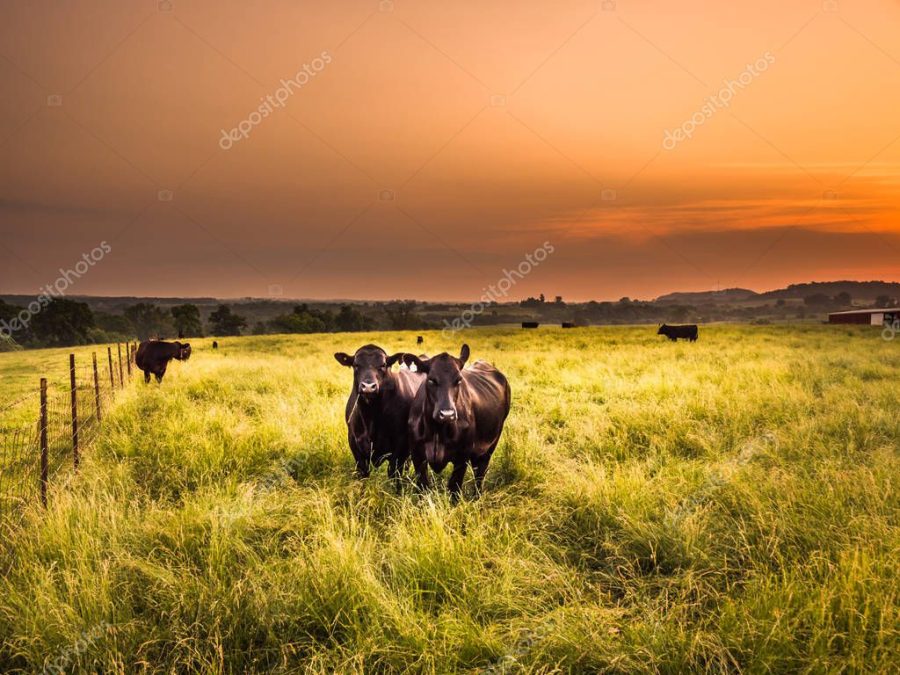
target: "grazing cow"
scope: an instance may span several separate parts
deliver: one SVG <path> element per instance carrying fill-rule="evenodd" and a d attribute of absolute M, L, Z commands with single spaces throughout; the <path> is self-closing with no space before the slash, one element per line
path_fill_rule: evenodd
<path fill-rule="evenodd" d="M 191 347 L 189 343 L 172 342 L 172 343 L 156 340 L 141 342 L 136 353 L 135 362 L 138 368 L 144 372 L 145 383 L 149 383 L 151 374 L 155 376 L 157 382 L 161 383 L 169 362 L 173 358 L 177 360 L 187 360 L 191 354 Z"/>
<path fill-rule="evenodd" d="M 575 328 L 575 326 L 576 326 L 574 322 L 562 322 L 561 327 L 565 329 Z"/>
<path fill-rule="evenodd" d="M 424 340 L 423 336 L 419 335 L 421 336 L 417 336 L 417 345 L 419 345 L 423 344 Z"/>
<path fill-rule="evenodd" d="M 450 462 L 454 468 L 447 484 L 453 500 L 458 499 L 467 467 L 470 463 L 475 477 L 476 494 L 480 494 L 484 477 L 492 454 L 498 444 L 511 404 L 511 391 L 506 377 L 493 366 L 483 361 L 478 361 L 468 368 L 464 368 L 470 353 L 468 345 L 463 344 L 459 358 L 443 353 L 426 360 L 408 354 L 419 370 L 427 375 L 426 384 L 420 388 L 413 403 L 409 421 L 411 442 L 411 452 L 419 486 L 424 489 L 430 486 L 429 467 L 439 474 Z"/>
<path fill-rule="evenodd" d="M 671 325 L 663 324 L 659 327 L 657 335 L 665 335 L 670 341 L 676 341 L 679 339 L 686 339 L 695 342 L 698 338 L 698 329 L 697 325 Z"/>
<path fill-rule="evenodd" d="M 212 343 L 212 349 L 216 350 L 217 348 L 218 350 L 218 342 L 214 340 Z"/>
<path fill-rule="evenodd" d="M 408 421 L 411 403 L 424 378 L 423 374 L 414 372 L 407 368 L 395 372 L 390 368 L 403 358 L 405 354 L 397 353 L 389 356 L 379 347 L 369 344 L 358 349 L 353 356 L 343 353 L 334 353 L 335 359 L 342 365 L 353 368 L 353 386 L 345 408 L 345 419 L 348 429 L 348 441 L 356 463 L 357 475 L 362 478 L 369 476 L 371 466 L 378 467 L 385 459 L 389 459 L 388 476 L 398 481 L 409 457 Z"/>
<path fill-rule="evenodd" d="M 535 329 L 539 327 L 539 322 L 528 321 L 526 322 L 521 322 L 521 327 L 524 329 Z"/>

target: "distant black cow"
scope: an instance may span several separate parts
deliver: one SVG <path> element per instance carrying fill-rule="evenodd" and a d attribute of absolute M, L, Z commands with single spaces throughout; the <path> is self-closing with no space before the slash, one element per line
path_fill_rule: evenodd
<path fill-rule="evenodd" d="M 419 345 L 423 344 L 424 341 L 423 336 L 417 336 L 417 345 Z"/>
<path fill-rule="evenodd" d="M 408 419 L 413 398 L 424 380 L 424 375 L 405 368 L 395 372 L 390 369 L 405 356 L 401 352 L 390 356 L 380 347 L 371 344 L 360 347 L 353 356 L 343 353 L 334 353 L 335 359 L 342 365 L 353 368 L 353 386 L 345 408 L 345 419 L 348 429 L 348 441 L 356 463 L 358 477 L 368 477 L 371 466 L 378 467 L 385 459 L 389 460 L 388 474 L 395 480 L 399 479 L 409 457 Z"/>
<path fill-rule="evenodd" d="M 145 383 L 149 383 L 151 374 L 155 376 L 157 382 L 161 383 L 166 371 L 169 361 L 173 359 L 186 360 L 191 356 L 191 347 L 189 343 L 172 342 L 172 343 L 156 340 L 141 342 L 136 353 L 135 362 L 138 368 L 144 372 Z"/>
<path fill-rule="evenodd" d="M 565 329 L 573 328 L 575 327 L 575 323 L 573 322 L 562 322 L 561 327 Z"/>
<path fill-rule="evenodd" d="M 420 388 L 413 403 L 409 420 L 412 457 L 419 487 L 426 488 L 430 486 L 429 467 L 439 474 L 450 462 L 454 466 L 448 485 L 453 500 L 458 498 L 467 467 L 471 463 L 476 483 L 476 493 L 480 493 L 484 477 L 492 454 L 498 444 L 511 404 L 511 391 L 506 377 L 493 366 L 480 360 L 468 368 L 464 368 L 470 353 L 468 345 L 463 344 L 459 359 L 444 353 L 425 360 L 409 355 L 419 371 L 427 374 L 426 384 Z"/>
<path fill-rule="evenodd" d="M 520 326 L 524 329 L 535 329 L 539 327 L 539 323 L 537 322 L 522 322 Z"/>
<path fill-rule="evenodd" d="M 695 342 L 698 338 L 698 329 L 697 325 L 672 325 L 662 324 L 658 330 L 658 335 L 665 335 L 670 341 L 676 341 L 679 339 L 686 339 Z"/>
<path fill-rule="evenodd" d="M 212 349 L 218 349 L 218 342 L 214 340 L 212 343 Z"/>

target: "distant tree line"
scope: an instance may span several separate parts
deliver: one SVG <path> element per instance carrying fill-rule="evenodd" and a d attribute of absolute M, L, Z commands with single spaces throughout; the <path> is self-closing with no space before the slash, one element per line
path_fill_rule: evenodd
<path fill-rule="evenodd" d="M 396 302 L 383 304 L 377 312 L 363 312 L 353 305 L 344 304 L 336 311 L 312 308 L 305 304 L 295 306 L 291 312 L 279 315 L 267 322 L 257 322 L 253 329 L 253 334 L 292 333 L 352 332 L 359 332 L 383 329 L 394 330 L 410 330 L 431 328 L 435 326 L 416 313 L 415 302 Z"/>
<path fill-rule="evenodd" d="M 469 306 L 462 303 L 424 304 L 411 301 L 398 301 L 316 306 L 304 303 L 295 306 L 274 316 L 253 322 L 226 303 L 218 305 L 204 321 L 200 307 L 187 303 L 165 308 L 151 302 L 141 302 L 127 306 L 119 313 L 93 311 L 87 303 L 58 297 L 47 305 L 23 307 L 0 300 L 0 351 L 23 347 L 49 347 L 155 338 L 166 339 L 253 334 L 352 332 L 382 330 L 421 330 L 440 327 L 446 317 L 457 316 Z M 473 326 L 534 320 L 546 323 L 570 321 L 578 325 L 631 324 L 664 322 L 749 321 L 763 323 L 820 317 L 822 313 L 854 307 L 851 295 L 847 291 L 831 295 L 819 292 L 789 301 L 779 297 L 774 303 L 723 303 L 712 301 L 695 304 L 633 300 L 625 296 L 616 302 L 566 303 L 560 295 L 548 302 L 543 294 L 520 301 L 500 304 L 490 301 L 473 319 Z M 876 298 L 871 307 L 900 307 L 898 299 L 883 295 Z M 252 305 L 244 305 L 253 314 Z"/>
<path fill-rule="evenodd" d="M 127 307 L 119 314 L 92 311 L 87 303 L 60 297 L 33 314 L 26 308 L 0 301 L 0 326 L 16 326 L 15 330 L 4 332 L 0 351 L 17 347 L 50 347 L 122 341 L 137 338 L 141 340 L 201 337 L 207 334 L 214 336 L 238 336 L 248 331 L 248 319 L 234 311 L 229 305 L 221 304 L 211 313 L 205 326 L 198 306 L 188 303 L 175 306 L 167 310 L 153 303 L 138 303 Z M 280 314 L 270 320 L 257 322 L 252 329 L 252 334 L 352 332 L 386 329 L 424 329 L 432 326 L 417 314 L 413 301 L 379 304 L 374 311 L 363 312 L 349 304 L 341 305 L 336 311 L 312 308 L 305 304 L 295 306 L 291 312 Z"/>

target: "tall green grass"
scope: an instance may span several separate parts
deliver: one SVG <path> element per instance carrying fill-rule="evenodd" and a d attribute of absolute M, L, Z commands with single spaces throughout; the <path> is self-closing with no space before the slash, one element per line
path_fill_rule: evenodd
<path fill-rule="evenodd" d="M 29 671 L 64 662 L 68 670 L 127 672 L 476 672 L 721 672 L 895 672 L 900 658 L 900 501 L 897 496 L 900 346 L 865 328 L 710 326 L 697 344 L 663 342 L 649 328 L 608 328 L 527 332 L 497 329 L 465 332 L 474 356 L 495 362 L 513 384 L 513 409 L 480 500 L 451 505 L 443 492 L 395 494 L 383 471 L 365 481 L 354 480 L 342 414 L 350 376 L 330 356 L 373 340 L 391 350 L 417 350 L 412 333 L 226 339 L 215 352 L 201 340 L 189 362 L 173 364 L 162 387 L 137 385 L 122 397 L 78 474 L 53 486 L 48 510 L 31 509 L 24 524 L 0 535 L 0 669 Z M 426 334 L 425 350 L 459 349 L 436 334 Z"/>

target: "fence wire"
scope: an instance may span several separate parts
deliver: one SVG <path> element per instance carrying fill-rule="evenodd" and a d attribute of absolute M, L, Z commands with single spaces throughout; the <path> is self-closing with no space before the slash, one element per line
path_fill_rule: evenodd
<path fill-rule="evenodd" d="M 132 352 L 132 345 L 122 345 L 120 365 L 118 349 L 114 346 L 109 350 L 101 349 L 89 356 L 83 354 L 75 359 L 75 367 L 68 370 L 68 376 L 47 385 L 44 402 L 40 390 L 30 393 L 0 407 L 0 519 L 18 513 L 23 505 L 46 498 L 46 488 L 57 474 L 68 469 L 77 468 L 78 457 L 95 438 L 118 393 L 129 383 L 137 371 L 135 365 L 127 361 Z M 71 377 L 75 378 L 74 397 Z"/>

